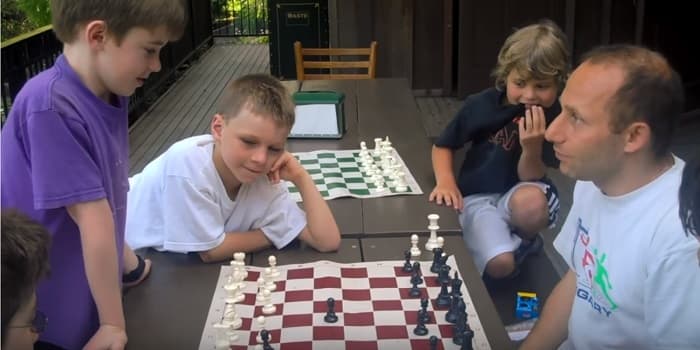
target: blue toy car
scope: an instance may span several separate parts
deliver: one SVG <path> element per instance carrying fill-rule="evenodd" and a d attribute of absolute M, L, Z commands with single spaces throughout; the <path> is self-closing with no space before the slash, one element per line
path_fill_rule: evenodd
<path fill-rule="evenodd" d="M 517 292 L 515 316 L 519 319 L 528 319 L 535 318 L 539 317 L 539 304 L 537 296 L 535 293 L 525 292 Z"/>

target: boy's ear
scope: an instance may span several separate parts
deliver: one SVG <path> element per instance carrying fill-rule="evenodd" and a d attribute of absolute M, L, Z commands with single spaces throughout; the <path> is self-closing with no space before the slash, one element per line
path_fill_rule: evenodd
<path fill-rule="evenodd" d="M 97 49 L 101 49 L 107 41 L 107 27 L 105 21 L 101 20 L 95 20 L 87 23 L 84 33 L 86 40 L 91 48 Z"/>
<path fill-rule="evenodd" d="M 219 140 L 221 137 L 223 127 L 225 123 L 225 119 L 224 119 L 223 115 L 222 115 L 218 113 L 213 116 L 211 124 L 211 133 L 215 140 Z"/>

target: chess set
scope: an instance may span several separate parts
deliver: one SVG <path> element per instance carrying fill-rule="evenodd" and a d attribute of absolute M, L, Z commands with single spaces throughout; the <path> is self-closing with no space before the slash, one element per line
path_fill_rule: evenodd
<path fill-rule="evenodd" d="M 360 150 L 349 150 L 319 151 L 294 153 L 295 156 L 312 177 L 319 191 L 326 200 L 342 197 L 369 198 L 408 194 L 419 195 L 423 193 L 419 185 L 402 159 L 387 137 L 384 141 L 380 138 L 374 138 L 375 145 L 374 149 L 368 149 L 365 142 L 360 142 Z M 287 182 L 287 187 L 293 199 L 300 203 L 302 199 L 297 188 L 291 182 Z"/>
<path fill-rule="evenodd" d="M 304 264 L 278 265 L 275 256 L 269 256 L 270 267 L 244 266 L 244 253 L 236 253 L 230 265 L 222 266 L 202 335 L 199 349 L 274 349 L 283 350 L 306 349 L 491 349 L 467 289 L 459 278 L 460 274 L 454 257 L 443 252 L 440 238 L 431 237 L 425 247 L 433 247 L 433 261 L 419 261 L 414 254 L 418 243 L 412 240 L 412 248 L 405 251 L 405 261 L 386 261 L 343 264 L 325 261 Z"/>

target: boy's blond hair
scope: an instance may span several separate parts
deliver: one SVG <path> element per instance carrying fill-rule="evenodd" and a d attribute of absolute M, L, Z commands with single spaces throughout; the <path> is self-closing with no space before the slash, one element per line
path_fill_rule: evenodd
<path fill-rule="evenodd" d="M 556 24 L 550 20 L 543 20 L 537 23 L 527 26 L 516 31 L 506 39 L 498 55 L 497 64 L 491 75 L 495 78 L 496 89 L 501 90 L 505 89 L 507 76 L 511 71 L 516 70 L 524 79 L 532 79 L 543 80 L 554 78 L 560 91 L 563 89 L 570 70 L 570 56 L 567 46 L 566 36 Z"/>
<path fill-rule="evenodd" d="M 184 30 L 187 21 L 185 8 L 182 0 L 51 0 L 52 21 L 53 29 L 58 39 L 65 44 L 70 44 L 77 38 L 77 34 L 81 26 L 91 21 L 102 20 L 106 22 L 108 32 L 115 37 L 117 43 L 121 43 L 121 41 L 132 28 L 139 27 L 152 30 L 164 25 L 172 40 L 179 38 Z"/>
<path fill-rule="evenodd" d="M 223 116 L 226 121 L 231 119 L 237 117 L 244 108 L 255 114 L 268 117 L 275 121 L 279 126 L 291 129 L 295 120 L 295 106 L 289 93 L 276 77 L 264 74 L 252 74 L 238 78 L 227 85 L 219 100 L 217 107 L 217 113 Z"/>

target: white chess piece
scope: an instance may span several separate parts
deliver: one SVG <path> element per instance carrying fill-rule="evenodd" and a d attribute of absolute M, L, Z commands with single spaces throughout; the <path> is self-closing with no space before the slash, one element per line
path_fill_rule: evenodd
<path fill-rule="evenodd" d="M 270 314 L 274 314 L 276 311 L 276 307 L 272 302 L 271 292 L 270 291 L 265 289 L 263 293 L 265 300 L 264 305 L 262 309 L 263 314 L 269 315 Z"/>
<path fill-rule="evenodd" d="M 237 329 L 241 327 L 242 323 L 241 319 L 237 314 L 235 308 L 235 304 L 231 303 L 226 303 L 225 306 L 223 319 L 221 323 L 228 326 L 232 327 L 233 329 Z"/>
<path fill-rule="evenodd" d="M 265 329 L 265 316 L 261 315 L 256 318 L 256 321 L 258 325 L 258 333 L 256 337 L 256 341 L 261 344 L 263 342 L 260 335 L 260 331 L 264 329 Z M 271 343 L 272 341 L 271 336 L 270 335 L 269 340 Z"/>
<path fill-rule="evenodd" d="M 238 341 L 239 337 L 236 333 L 236 328 L 235 328 L 231 325 L 226 332 L 227 337 L 228 339 L 229 345 L 234 345 L 234 343 Z"/>
<path fill-rule="evenodd" d="M 421 252 L 418 246 L 418 244 L 419 238 L 417 234 L 412 234 L 411 237 L 411 245 L 410 252 L 411 256 L 415 258 L 420 256 Z"/>
<path fill-rule="evenodd" d="M 228 338 L 228 334 L 229 326 L 221 323 L 216 323 L 211 327 L 213 327 L 216 335 L 215 342 L 215 347 L 217 350 L 230 349 L 231 344 Z"/>
<path fill-rule="evenodd" d="M 245 297 L 241 291 L 241 284 L 233 283 L 224 285 L 224 289 L 226 292 L 226 298 L 224 299 L 226 303 L 238 303 L 243 301 Z"/>
<path fill-rule="evenodd" d="M 437 238 L 437 243 L 439 248 L 443 248 L 444 244 L 444 237 L 440 236 L 439 236 Z"/>
<path fill-rule="evenodd" d="M 272 271 L 270 267 L 266 268 L 265 267 L 264 273 L 265 285 L 265 289 L 271 292 L 276 290 L 276 285 L 274 281 L 274 279 L 271 274 L 272 272 L 270 271 Z"/>
<path fill-rule="evenodd" d="M 406 184 L 405 177 L 405 173 L 402 171 L 397 171 L 396 176 L 395 186 L 395 190 L 398 192 L 404 192 L 408 191 L 408 188 Z"/>
<path fill-rule="evenodd" d="M 425 246 L 426 250 L 430 251 L 438 247 L 437 236 L 437 231 L 439 227 L 437 223 L 439 216 L 438 214 L 428 214 L 429 224 L 428 229 L 430 232 L 430 236 Z"/>
<path fill-rule="evenodd" d="M 274 255 L 270 255 L 268 258 L 269 265 L 271 270 L 270 275 L 270 276 L 275 278 L 280 276 L 280 273 L 276 267 L 277 263 L 276 257 Z"/>
<path fill-rule="evenodd" d="M 382 144 L 382 139 L 380 138 L 375 138 L 374 141 L 375 145 L 374 152 L 373 152 L 375 156 L 379 156 L 381 154 Z"/>
<path fill-rule="evenodd" d="M 263 291 L 266 290 L 265 285 L 265 280 L 262 276 L 260 277 L 259 277 L 257 281 L 258 289 L 258 293 L 256 297 L 256 302 L 261 303 L 265 302 L 264 301 L 264 296 Z"/>

